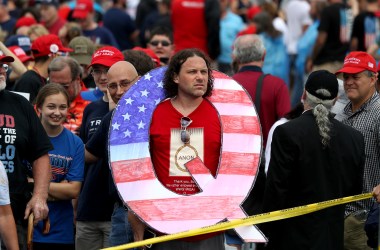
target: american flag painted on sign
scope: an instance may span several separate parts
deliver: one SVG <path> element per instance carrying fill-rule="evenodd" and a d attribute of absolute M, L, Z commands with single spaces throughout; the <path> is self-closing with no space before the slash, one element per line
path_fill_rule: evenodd
<path fill-rule="evenodd" d="M 209 100 L 217 110 L 220 116 L 222 127 L 222 152 L 217 175 L 215 180 L 198 157 L 185 165 L 202 191 L 190 196 L 179 195 L 167 189 L 156 178 L 150 157 L 149 148 L 149 132 L 150 120 L 155 107 L 164 96 L 162 83 L 162 79 L 166 68 L 158 68 L 144 76 L 122 97 L 112 119 L 110 133 L 110 162 L 112 173 L 120 195 L 126 204 L 131 210 L 151 227 L 163 233 L 169 234 L 215 224 L 226 219 L 234 219 L 247 217 L 240 206 L 252 188 L 258 168 L 262 146 L 261 129 L 255 108 L 249 96 L 243 88 L 231 78 L 217 71 L 213 72 L 215 79 L 213 95 Z M 239 235 L 248 242 L 266 242 L 265 236 L 253 226 L 245 226 L 236 229 Z"/>

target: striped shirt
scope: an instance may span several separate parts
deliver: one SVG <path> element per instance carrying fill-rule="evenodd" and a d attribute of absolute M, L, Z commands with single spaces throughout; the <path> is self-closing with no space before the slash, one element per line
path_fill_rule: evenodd
<path fill-rule="evenodd" d="M 363 179 L 363 188 L 362 192 L 365 193 L 372 192 L 373 188 L 379 184 L 380 184 L 380 99 L 379 95 L 376 91 L 375 94 L 355 112 L 352 112 L 351 106 L 351 102 L 346 105 L 343 112 L 346 117 L 342 121 L 343 123 L 356 129 L 363 134 L 365 142 L 365 152 L 366 156 Z M 346 207 L 345 215 L 347 215 L 360 210 L 369 210 L 373 202 L 370 198 L 366 200 L 350 203 Z"/>

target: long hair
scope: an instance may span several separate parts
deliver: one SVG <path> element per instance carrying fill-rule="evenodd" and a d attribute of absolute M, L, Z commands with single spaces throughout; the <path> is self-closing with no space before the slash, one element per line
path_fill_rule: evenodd
<path fill-rule="evenodd" d="M 267 12 L 263 11 L 254 16 L 253 21 L 254 22 L 258 25 L 257 26 L 259 33 L 265 32 L 266 33 L 272 38 L 275 38 L 281 35 L 282 34 L 280 31 L 276 30 L 274 26 L 273 25 L 273 18 Z"/>
<path fill-rule="evenodd" d="M 330 111 L 334 103 L 335 99 L 327 100 L 323 100 L 312 95 L 308 92 L 306 91 L 307 95 L 305 101 L 309 106 L 313 108 L 312 113 L 313 111 L 313 114 L 316 119 L 316 121 L 321 139 L 321 142 L 324 147 L 327 147 L 331 138 L 330 134 L 331 128 L 332 130 L 332 125 L 329 119 L 329 117 Z M 324 91 L 329 93 L 325 94 L 331 95 L 329 91 L 325 89 L 320 89 L 316 91 Z"/>
<path fill-rule="evenodd" d="M 171 59 L 167 69 L 164 76 L 163 85 L 164 89 L 166 93 L 166 98 L 172 98 L 178 94 L 178 84 L 173 81 L 174 77 L 179 74 L 181 69 L 182 65 L 188 58 L 196 56 L 201 57 L 205 62 L 207 66 L 208 72 L 208 76 L 207 89 L 203 97 L 207 97 L 211 95 L 213 88 L 214 79 L 212 75 L 212 71 L 210 61 L 206 55 L 201 51 L 197 49 L 184 49 L 175 54 Z"/>
<path fill-rule="evenodd" d="M 36 98 L 36 107 L 38 108 L 42 108 L 42 106 L 45 100 L 48 96 L 54 95 L 62 93 L 65 97 L 67 101 L 67 107 L 70 107 L 70 101 L 69 96 L 67 92 L 63 86 L 59 84 L 54 83 L 51 83 L 47 84 L 40 89 Z"/>

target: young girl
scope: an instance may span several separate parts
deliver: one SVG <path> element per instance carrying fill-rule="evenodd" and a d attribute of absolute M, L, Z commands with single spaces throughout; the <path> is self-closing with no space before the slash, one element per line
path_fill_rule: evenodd
<path fill-rule="evenodd" d="M 69 250 L 74 249 L 73 214 L 73 209 L 71 199 L 77 198 L 79 194 L 83 178 L 84 160 L 84 147 L 82 141 L 78 137 L 68 130 L 62 125 L 66 118 L 69 105 L 69 98 L 65 89 L 60 84 L 47 84 L 40 90 L 36 99 L 36 107 L 40 116 L 41 122 L 55 149 L 49 152 L 50 162 L 52 170 L 52 179 L 50 185 L 48 202 L 50 223 L 51 225 L 49 234 L 42 234 L 42 222 L 35 227 L 33 241 L 33 250 L 39 250 L 51 249 L 58 250 Z"/>

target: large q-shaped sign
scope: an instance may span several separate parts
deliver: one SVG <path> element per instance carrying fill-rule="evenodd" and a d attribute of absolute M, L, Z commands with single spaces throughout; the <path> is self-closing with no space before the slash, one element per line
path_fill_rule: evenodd
<path fill-rule="evenodd" d="M 162 78 L 167 68 L 163 67 L 151 71 L 142 77 L 120 100 L 112 119 L 109 140 L 110 164 L 112 172 L 119 194 L 127 206 L 148 225 L 161 233 L 170 234 L 215 224 L 228 219 L 244 218 L 246 215 L 241 206 L 253 186 L 258 168 L 262 146 L 261 129 L 256 111 L 251 99 L 242 86 L 229 77 L 217 71 L 212 71 L 215 80 L 213 93 L 209 100 L 220 115 L 222 135 L 222 145 L 220 161 L 216 178 L 211 175 L 198 157 L 185 164 L 187 169 L 201 191 L 193 195 L 181 195 L 173 192 L 163 186 L 157 178 L 151 161 L 149 147 L 149 132 L 151 117 L 156 106 L 164 97 Z M 254 226 L 243 226 L 235 229 L 240 236 L 247 242 L 266 242 L 265 236 Z"/>

